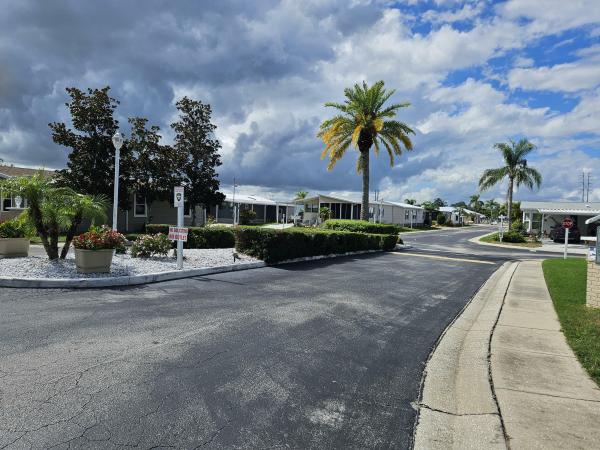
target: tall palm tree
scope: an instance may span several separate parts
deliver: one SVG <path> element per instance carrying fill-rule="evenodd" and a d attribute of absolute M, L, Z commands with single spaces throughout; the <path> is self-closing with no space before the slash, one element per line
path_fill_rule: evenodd
<path fill-rule="evenodd" d="M 485 201 L 484 206 L 485 212 L 489 214 L 490 219 L 493 219 L 493 212 L 499 209 L 500 205 L 493 199 L 492 199 Z"/>
<path fill-rule="evenodd" d="M 407 204 L 414 205 L 416 205 L 417 202 L 416 199 L 407 198 L 403 201 Z"/>
<path fill-rule="evenodd" d="M 474 211 L 478 212 L 482 209 L 483 205 L 483 203 L 480 199 L 480 195 L 478 194 L 474 194 L 470 196 L 469 205 Z"/>
<path fill-rule="evenodd" d="M 296 198 L 299 199 L 305 199 L 309 192 L 301 190 L 296 193 Z"/>
<path fill-rule="evenodd" d="M 323 140 L 325 147 L 321 155 L 321 159 L 329 156 L 328 170 L 332 170 L 335 165 L 344 155 L 349 147 L 354 146 L 358 151 L 357 172 L 362 175 L 362 202 L 360 220 L 368 220 L 369 200 L 369 164 L 370 148 L 374 147 L 375 155 L 379 154 L 380 146 L 384 147 L 389 156 L 391 166 L 394 165 L 395 155 L 402 155 L 402 146 L 407 150 L 412 150 L 412 143 L 408 135 L 415 133 L 409 126 L 402 122 L 393 119 L 399 109 L 409 106 L 409 103 L 398 103 L 384 106 L 387 100 L 394 94 L 396 90 L 385 90 L 383 81 L 379 81 L 369 87 L 365 81 L 361 85 L 355 84 L 353 88 L 347 88 L 343 91 L 346 98 L 345 103 L 326 103 L 325 106 L 334 108 L 342 113 L 322 122 L 317 136 Z"/>
<path fill-rule="evenodd" d="M 511 141 L 508 143 L 498 143 L 493 146 L 502 153 L 505 165 L 499 168 L 485 170 L 479 181 L 479 187 L 481 191 L 485 191 L 498 184 L 504 179 L 508 177 L 507 206 L 507 213 L 509 225 L 509 230 L 512 220 L 512 207 L 514 186 L 518 187 L 523 185 L 531 189 L 541 186 L 542 176 L 536 169 L 529 167 L 525 158 L 529 153 L 535 149 L 535 146 L 524 138 L 517 142 Z"/>

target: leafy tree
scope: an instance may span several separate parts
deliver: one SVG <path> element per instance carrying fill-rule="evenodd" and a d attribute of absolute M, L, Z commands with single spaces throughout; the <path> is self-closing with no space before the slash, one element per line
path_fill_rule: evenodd
<path fill-rule="evenodd" d="M 446 222 L 446 217 L 444 213 L 439 213 L 437 216 L 436 220 L 438 225 L 444 225 Z"/>
<path fill-rule="evenodd" d="M 437 208 L 435 204 L 433 202 L 429 201 L 426 201 L 421 204 L 421 205 L 424 209 L 431 212 L 431 211 L 435 211 Z"/>
<path fill-rule="evenodd" d="M 126 186 L 131 194 L 137 192 L 145 196 L 149 210 L 148 217 L 152 203 L 157 200 L 170 200 L 174 187 L 182 182 L 179 170 L 183 165 L 185 160 L 182 154 L 169 145 L 161 145 L 160 141 L 162 137 L 159 133 L 160 128 L 156 126 L 147 127 L 148 120 L 140 117 L 129 118 L 131 129 L 131 135 L 126 145 L 131 154 L 131 158 L 134 163 L 129 171 L 129 179 Z"/>
<path fill-rule="evenodd" d="M 529 167 L 525 158 L 529 153 L 535 149 L 534 145 L 524 138 L 517 142 L 511 141 L 509 144 L 505 143 L 498 143 L 493 146 L 501 152 L 504 160 L 504 166 L 494 169 L 489 169 L 485 170 L 479 181 L 479 187 L 481 191 L 487 190 L 500 183 L 503 179 L 508 178 L 507 207 L 507 215 L 509 222 L 509 229 L 513 219 L 512 213 L 513 195 L 514 188 L 523 185 L 533 190 L 534 186 L 539 187 L 542 181 L 542 176 L 536 169 Z"/>
<path fill-rule="evenodd" d="M 325 106 L 337 109 L 342 113 L 322 122 L 317 136 L 323 140 L 325 147 L 320 158 L 329 157 L 328 170 L 332 170 L 335 165 L 345 154 L 348 148 L 353 146 L 359 150 L 359 156 L 357 166 L 357 172 L 362 175 L 362 195 L 361 220 L 368 220 L 369 204 L 369 166 L 370 148 L 374 147 L 375 155 L 379 154 L 380 146 L 384 147 L 389 156 L 391 166 L 394 165 L 395 155 L 402 155 L 402 146 L 407 150 L 412 150 L 412 143 L 408 135 L 415 132 L 406 124 L 392 119 L 400 109 L 410 105 L 406 103 L 400 103 L 383 106 L 396 91 L 384 89 L 384 81 L 379 81 L 369 87 L 366 82 L 344 90 L 346 99 L 343 104 L 326 102 Z"/>
<path fill-rule="evenodd" d="M 468 206 L 472 209 L 477 212 L 481 211 L 483 207 L 483 203 L 480 199 L 480 195 L 478 194 L 474 194 L 470 196 L 470 197 Z"/>
<path fill-rule="evenodd" d="M 407 204 L 414 205 L 416 205 L 417 202 L 416 199 L 407 198 L 403 201 Z"/>
<path fill-rule="evenodd" d="M 307 197 L 308 193 L 309 192 L 301 190 L 296 193 L 296 199 L 305 199 Z"/>
<path fill-rule="evenodd" d="M 433 203 L 436 209 L 438 209 L 441 207 L 447 206 L 447 203 L 442 199 L 438 197 L 439 198 L 434 199 L 432 203 Z"/>
<path fill-rule="evenodd" d="M 467 206 L 467 205 L 464 201 L 460 201 L 455 203 L 454 202 L 451 206 L 455 207 L 459 207 L 466 208 Z"/>
<path fill-rule="evenodd" d="M 63 186 L 67 186 L 77 192 L 92 195 L 103 195 L 108 198 L 112 198 L 113 189 L 115 150 L 112 143 L 112 137 L 118 128 L 118 122 L 113 116 L 119 102 L 109 95 L 110 86 L 99 89 L 88 89 L 84 91 L 73 87 L 65 88 L 71 100 L 65 104 L 70 112 L 73 129 L 69 128 L 65 123 L 54 122 L 49 124 L 54 142 L 70 149 L 68 157 L 67 168 L 58 172 L 57 181 Z M 131 164 L 127 148 L 125 145 L 121 150 L 120 179 L 121 177 L 120 202 L 123 206 L 126 202 L 126 187 L 127 171 Z"/>
<path fill-rule="evenodd" d="M 196 206 L 204 205 L 206 207 L 222 204 L 226 196 L 219 192 L 219 182 L 216 169 L 221 163 L 219 152 L 221 145 L 214 137 L 215 125 L 211 123 L 211 106 L 198 101 L 184 97 L 176 103 L 179 114 L 179 120 L 171 125 L 176 134 L 174 147 L 182 161 L 181 173 L 183 183 L 186 187 L 186 197 L 192 209 L 192 225 L 196 225 Z"/>

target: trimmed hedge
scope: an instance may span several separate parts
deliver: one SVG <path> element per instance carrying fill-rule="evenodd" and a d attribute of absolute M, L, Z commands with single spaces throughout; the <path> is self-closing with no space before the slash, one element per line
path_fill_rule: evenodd
<path fill-rule="evenodd" d="M 398 237 L 394 234 L 371 234 L 304 228 L 295 228 L 282 230 L 245 227 L 239 227 L 235 229 L 236 241 L 236 250 L 262 260 L 268 263 L 274 263 L 286 260 L 304 257 L 334 254 L 342 254 L 348 252 L 371 250 L 382 250 L 389 251 L 395 248 Z"/>
<path fill-rule="evenodd" d="M 375 223 L 366 221 L 356 220 L 330 219 L 323 222 L 323 227 L 326 229 L 351 232 L 375 234 L 399 234 L 401 227 L 393 224 Z"/>
<path fill-rule="evenodd" d="M 232 227 L 214 226 L 208 227 L 188 227 L 188 241 L 184 244 L 184 248 L 196 249 L 215 248 L 231 248 L 235 246 L 235 235 Z M 164 224 L 146 224 L 146 234 L 152 234 L 163 233 L 168 235 L 168 228 L 173 225 Z"/>

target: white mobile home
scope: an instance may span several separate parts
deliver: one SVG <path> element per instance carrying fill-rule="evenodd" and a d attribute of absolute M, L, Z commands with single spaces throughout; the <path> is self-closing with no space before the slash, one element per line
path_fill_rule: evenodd
<path fill-rule="evenodd" d="M 585 224 L 586 220 L 596 215 L 600 214 L 600 202 L 540 202 L 522 201 L 520 206 L 522 213 L 522 221 L 527 231 L 531 233 L 538 233 L 544 236 L 549 235 L 550 231 L 557 226 L 561 226 L 564 218 L 571 217 L 582 235 L 595 235 L 594 231 L 598 224 Z"/>
<path fill-rule="evenodd" d="M 309 225 L 317 224 L 320 222 L 319 213 L 321 207 L 326 207 L 331 209 L 331 219 L 359 219 L 361 211 L 361 201 L 358 199 L 351 199 L 328 195 L 320 194 L 306 198 L 295 200 L 296 206 L 295 216 L 301 218 L 302 223 Z M 417 227 L 423 225 L 424 215 L 424 210 L 422 207 L 399 202 L 379 201 L 381 202 L 370 201 L 369 206 L 369 212 L 368 216 L 371 221 Z"/>

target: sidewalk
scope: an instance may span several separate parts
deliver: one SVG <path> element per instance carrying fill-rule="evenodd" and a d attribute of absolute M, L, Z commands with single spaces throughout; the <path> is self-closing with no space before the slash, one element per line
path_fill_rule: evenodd
<path fill-rule="evenodd" d="M 520 263 L 508 289 L 503 309 L 491 342 L 491 365 L 493 382 L 500 409 L 512 449 L 524 449 L 577 448 L 600 448 L 600 390 L 579 363 L 565 339 L 544 280 L 541 262 L 526 261 Z"/>
<path fill-rule="evenodd" d="M 529 449 L 600 448 L 600 390 L 584 371 L 565 341 L 545 283 L 540 261 L 505 263 L 484 285 L 459 317 L 448 327 L 428 361 L 424 375 L 422 398 L 419 404 L 419 419 L 415 432 L 415 449 L 471 448 L 476 449 Z"/>

